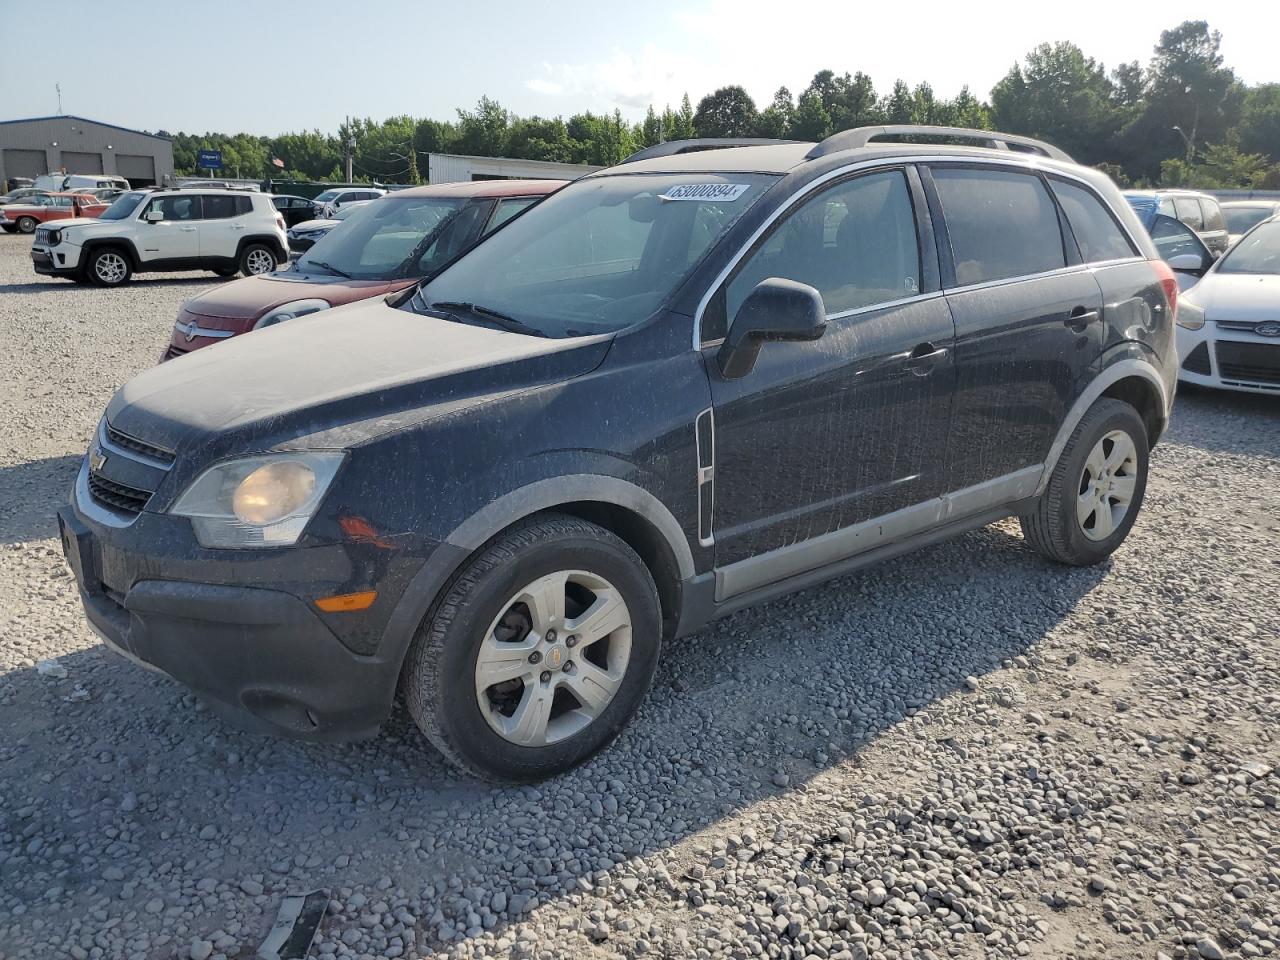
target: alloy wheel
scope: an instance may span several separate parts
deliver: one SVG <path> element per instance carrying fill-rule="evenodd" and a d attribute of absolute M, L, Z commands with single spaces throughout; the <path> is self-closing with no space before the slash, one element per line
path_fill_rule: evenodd
<path fill-rule="evenodd" d="M 250 251 L 246 259 L 247 272 L 251 275 L 258 275 L 270 272 L 276 268 L 275 258 L 267 251 L 263 249 L 255 249 Z"/>
<path fill-rule="evenodd" d="M 1122 524 L 1135 494 L 1138 466 L 1137 450 L 1131 437 L 1123 429 L 1106 433 L 1095 445 L 1086 460 L 1080 481 L 1077 500 L 1077 519 L 1085 536 L 1094 541 L 1105 540 Z"/>
<path fill-rule="evenodd" d="M 98 256 L 94 263 L 94 271 L 97 278 L 104 284 L 111 285 L 120 283 L 125 277 L 127 270 L 127 265 L 121 255 L 114 253 L 105 253 Z"/>
<path fill-rule="evenodd" d="M 565 570 L 546 575 L 525 586 L 506 603 L 483 637 L 475 666 L 475 689 L 479 707 L 490 727 L 506 740 L 525 747 L 541 747 L 578 734 L 603 713 L 620 689 L 631 656 L 632 620 L 626 603 L 618 589 L 600 576 L 581 570 Z"/>

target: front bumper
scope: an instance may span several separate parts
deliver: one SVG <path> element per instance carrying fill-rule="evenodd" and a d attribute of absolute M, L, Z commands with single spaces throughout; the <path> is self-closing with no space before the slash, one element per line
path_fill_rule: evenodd
<path fill-rule="evenodd" d="M 63 550 L 75 576 L 89 625 L 107 644 L 136 663 L 170 676 L 204 696 L 221 715 L 247 729 L 308 740 L 349 740 L 373 735 L 391 711 L 403 647 L 383 644 L 368 656 L 355 652 L 338 635 L 358 617 L 382 622 L 386 611 L 375 608 L 360 613 L 324 614 L 313 607 L 313 599 L 352 585 L 352 559 L 340 545 L 258 551 L 262 556 L 246 559 L 243 551 L 224 551 L 225 559 L 197 544 L 183 519 L 143 512 L 133 523 L 104 522 L 96 510 L 81 510 L 83 481 L 71 501 L 57 512 Z M 397 599 L 394 574 L 375 584 L 360 578 L 391 605 Z"/>
<path fill-rule="evenodd" d="M 1262 336 L 1245 329 L 1223 328 L 1213 321 L 1206 321 L 1198 331 L 1177 327 L 1178 378 L 1183 383 L 1219 389 L 1270 395 L 1280 395 L 1280 338 Z"/>
<path fill-rule="evenodd" d="M 79 261 L 78 250 L 53 248 L 45 246 L 33 246 L 30 254 L 35 272 L 43 275 L 66 276 L 73 276 L 79 272 Z"/>
<path fill-rule="evenodd" d="M 313 247 L 318 240 L 322 238 L 325 234 L 321 234 L 317 236 L 288 236 L 288 245 L 291 259 L 295 259 L 302 254 Z"/>

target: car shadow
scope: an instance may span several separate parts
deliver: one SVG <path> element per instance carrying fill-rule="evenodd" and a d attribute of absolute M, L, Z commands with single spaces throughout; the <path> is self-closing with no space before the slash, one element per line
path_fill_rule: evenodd
<path fill-rule="evenodd" d="M 145 274 L 133 277 L 126 285 L 114 289 L 126 289 L 135 284 L 162 288 L 207 287 L 235 278 L 223 278 L 211 273 L 206 275 L 197 276 L 167 277 L 161 274 Z M 96 292 L 109 292 L 92 284 L 78 284 L 67 278 L 51 278 L 18 283 L 0 284 L 0 294 L 41 293 L 57 288 L 69 290 L 88 290 Z"/>
<path fill-rule="evenodd" d="M 493 909 L 484 922 L 499 931 L 535 905 L 559 899 L 622 861 L 662 852 L 748 806 L 798 790 L 830 767 L 852 761 L 889 728 L 1024 653 L 1059 623 L 1104 577 L 1108 568 L 1062 568 L 1042 562 L 1005 523 L 730 616 L 667 646 L 648 700 L 617 742 L 580 768 L 546 783 L 530 786 L 490 785 L 459 774 L 431 748 L 399 707 L 379 737 L 359 744 L 307 745 L 243 733 L 217 719 L 176 683 L 138 669 L 96 644 L 61 659 L 68 676 L 56 680 L 30 667 L 0 675 L 0 726 L 23 745 L 6 762 L 1 785 L 12 810 L 40 810 L 38 832 L 76 846 L 78 862 L 107 862 L 118 829 L 154 863 L 170 863 L 169 884 L 213 876 L 232 881 L 232 893 L 199 921 L 198 930 L 217 930 L 233 905 L 258 936 L 270 927 L 276 902 L 258 906 L 235 885 L 247 874 L 267 877 L 269 891 L 352 888 L 371 894 L 388 874 L 404 895 L 422 897 L 418 946 L 464 940 L 480 905 L 461 900 L 463 890 L 481 889 Z M 138 910 L 151 892 L 101 880 L 100 871 L 72 867 L 59 879 L 65 889 L 55 911 L 65 918 L 105 894 L 126 899 L 115 910 Z M 39 896 L 38 863 L 19 846 L 4 868 L 20 899 Z M 26 837 L 27 819 L 20 813 L 9 829 Z M 330 917 L 325 929 L 336 938 L 346 923 Z"/>
<path fill-rule="evenodd" d="M 1280 459 L 1280 391 L 1274 396 L 1222 390 L 1179 384 L 1167 440 L 1210 452 Z M 1242 429 L 1232 429 L 1238 423 Z"/>
<path fill-rule="evenodd" d="M 57 537 L 58 533 L 54 510 L 69 495 L 82 460 L 82 455 L 65 455 L 0 467 L 0 490 L 5 491 L 0 503 L 0 545 Z"/>

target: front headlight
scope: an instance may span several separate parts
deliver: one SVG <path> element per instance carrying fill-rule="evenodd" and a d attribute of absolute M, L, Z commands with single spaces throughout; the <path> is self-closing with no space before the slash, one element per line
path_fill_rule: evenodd
<path fill-rule="evenodd" d="M 285 321 L 330 308 L 331 304 L 321 299 L 305 299 L 284 304 L 271 310 L 257 321 L 254 326 L 254 330 L 261 329 Z"/>
<path fill-rule="evenodd" d="M 297 541 L 319 504 L 344 458 L 341 452 L 300 452 L 261 455 L 217 464 L 201 474 L 179 498 L 169 512 L 190 518 L 198 540 L 203 546 L 231 549 L 291 545 Z"/>
<path fill-rule="evenodd" d="M 45 232 L 45 240 L 50 246 L 57 245 L 61 242 L 62 238 L 61 230 L 55 229 L 51 229 L 46 231 Z"/>
<path fill-rule="evenodd" d="M 1206 320 L 1204 310 L 1185 298 L 1180 298 L 1177 303 L 1175 314 L 1175 321 L 1177 325 L 1189 330 L 1198 330 L 1203 328 Z"/>

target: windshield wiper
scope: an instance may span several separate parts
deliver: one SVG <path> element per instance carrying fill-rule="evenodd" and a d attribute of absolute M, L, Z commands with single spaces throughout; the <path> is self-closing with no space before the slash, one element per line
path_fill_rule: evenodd
<path fill-rule="evenodd" d="M 461 310 L 471 313 L 503 329 L 513 332 L 542 337 L 548 337 L 546 333 L 531 326 L 513 317 L 486 307 L 469 302 L 438 301 L 430 304 L 428 309 L 438 309 L 446 311 Z"/>
<path fill-rule="evenodd" d="M 337 268 L 328 263 L 314 260 L 306 260 L 306 266 L 316 266 L 347 279 L 353 279 L 352 275 Z"/>

